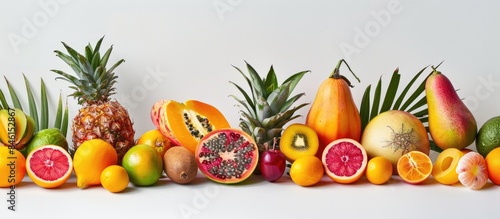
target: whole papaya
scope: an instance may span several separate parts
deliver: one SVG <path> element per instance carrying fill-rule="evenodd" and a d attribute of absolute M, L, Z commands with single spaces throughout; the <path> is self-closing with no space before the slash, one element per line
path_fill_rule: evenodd
<path fill-rule="evenodd" d="M 321 157 L 324 149 L 328 144 L 334 140 L 341 138 L 349 138 L 360 142 L 361 135 L 361 121 L 358 109 L 353 99 L 350 89 L 352 86 L 348 79 L 341 75 L 339 69 L 343 62 L 359 82 L 357 77 L 352 71 L 346 61 L 342 59 L 338 63 L 336 67 L 327 79 L 323 81 L 320 86 L 306 118 L 306 125 L 316 131 L 319 141 L 319 147 L 316 156 Z"/>

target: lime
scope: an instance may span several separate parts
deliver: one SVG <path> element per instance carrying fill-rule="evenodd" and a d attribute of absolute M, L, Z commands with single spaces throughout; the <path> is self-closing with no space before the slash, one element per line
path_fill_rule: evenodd
<path fill-rule="evenodd" d="M 60 131 L 59 129 L 55 128 L 51 128 L 47 129 L 44 129 L 37 132 L 32 138 L 29 142 L 24 153 L 27 155 L 32 151 L 37 148 L 46 145 L 56 145 L 61 147 L 68 151 L 68 143 L 65 137 Z"/>
<path fill-rule="evenodd" d="M 476 140 L 476 148 L 479 153 L 484 157 L 486 157 L 489 152 L 498 147 L 500 147 L 500 116 L 497 116 L 492 118 L 485 122 L 481 128 L 479 130 Z"/>

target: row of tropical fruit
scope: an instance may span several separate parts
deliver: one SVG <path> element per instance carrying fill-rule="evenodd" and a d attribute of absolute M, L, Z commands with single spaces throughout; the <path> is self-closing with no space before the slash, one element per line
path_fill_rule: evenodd
<path fill-rule="evenodd" d="M 66 135 L 67 112 L 59 107 L 54 124 L 57 129 L 46 132 L 38 126 L 38 112 L 27 84 L 30 107 L 29 116 L 23 112 L 11 86 L 9 90 L 16 108 L 9 107 L 1 93 L 2 102 L 0 138 L 6 147 L 0 147 L 0 162 L 9 163 L 12 157 L 18 158 L 16 169 L 4 164 L 0 168 L 9 173 L 0 186 L 14 186 L 22 180 L 25 170 L 33 181 L 43 187 L 59 187 L 74 170 L 79 188 L 98 184 L 107 185 L 128 185 L 129 181 L 138 186 L 154 185 L 164 171 L 173 182 L 188 183 L 194 179 L 199 169 L 207 178 L 220 183 L 239 183 L 255 173 L 272 182 L 283 177 L 287 161 L 291 165 L 289 174 L 292 181 L 303 186 L 315 185 L 325 174 L 338 183 L 354 183 L 364 174 L 371 183 L 382 184 L 396 174 L 408 183 L 419 184 L 432 175 L 438 181 L 448 185 L 460 182 L 468 187 L 478 189 L 485 185 L 469 185 L 481 178 L 484 183 L 489 180 L 500 185 L 500 158 L 496 149 L 500 146 L 498 118 L 493 118 L 478 129 L 474 116 L 458 96 L 450 80 L 433 66 L 431 71 L 419 85 L 414 86 L 427 67 L 418 72 L 399 93 L 400 79 L 399 68 L 394 71 L 386 91 L 382 93 L 382 79 L 378 81 L 373 96 L 369 85 L 365 90 L 359 110 L 351 94 L 352 83 L 339 71 L 343 63 L 358 81 L 357 77 L 345 61 L 341 59 L 332 73 L 320 86 L 303 124 L 289 122 L 301 116 L 295 113 L 309 103 L 295 104 L 305 93 L 293 94 L 293 90 L 308 71 L 303 71 L 293 74 L 280 84 L 272 65 L 266 75 L 260 75 L 250 64 L 246 63 L 247 73 L 235 67 L 247 83 L 250 91 L 231 81 L 243 97 L 232 96 L 241 108 L 239 128 L 231 127 L 223 114 L 215 107 L 205 102 L 194 100 L 180 102 L 173 100 L 160 100 L 152 106 L 150 113 L 155 129 L 144 134 L 136 140 L 132 121 L 126 109 L 110 96 L 114 94 L 117 77 L 114 71 L 124 60 L 120 60 L 107 69 L 107 65 L 113 46 L 103 54 L 99 52 L 103 37 L 93 46 L 89 44 L 81 54 L 63 42 L 66 53 L 56 50 L 55 54 L 71 67 L 75 74 L 69 74 L 60 70 L 51 70 L 61 79 L 71 83 L 70 87 L 81 108 L 72 121 L 72 147 L 60 143 Z M 48 114 L 46 97 L 42 97 L 41 121 L 47 126 Z M 429 158 L 430 149 L 440 153 L 434 165 Z M 476 140 L 477 151 L 463 151 Z M 126 186 L 120 186 L 109 191 L 122 191 Z M 49 134 L 58 133 L 57 137 L 47 138 Z M 15 127 L 15 133 L 10 132 L 10 127 Z"/>

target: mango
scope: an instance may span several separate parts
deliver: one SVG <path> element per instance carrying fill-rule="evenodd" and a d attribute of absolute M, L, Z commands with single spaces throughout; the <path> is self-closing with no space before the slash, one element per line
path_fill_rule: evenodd
<path fill-rule="evenodd" d="M 15 108 L 10 109 L 0 109 L 0 139 L 1 143 L 7 146 L 13 146 L 19 150 L 23 149 L 32 137 L 34 132 L 35 126 L 34 120 L 30 116 L 25 114 L 22 110 Z"/>
<path fill-rule="evenodd" d="M 477 131 L 477 126 L 476 121 L 472 113 L 462 101 L 456 92 L 456 91 L 450 80 L 443 74 L 433 67 L 434 70 L 426 81 L 425 88 L 428 107 L 428 117 L 429 131 L 432 139 L 439 148 L 443 149 L 452 148 L 456 148 L 460 150 L 468 146 L 474 142 Z"/>

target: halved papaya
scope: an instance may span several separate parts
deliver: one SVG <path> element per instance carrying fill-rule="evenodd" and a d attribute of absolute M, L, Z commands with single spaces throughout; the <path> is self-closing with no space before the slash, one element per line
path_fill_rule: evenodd
<path fill-rule="evenodd" d="M 169 130 L 166 130 L 171 133 L 179 143 L 193 153 L 194 153 L 199 141 L 210 132 L 219 129 L 226 128 L 230 128 L 230 125 L 225 117 L 218 109 L 211 105 L 197 100 L 189 100 L 183 103 L 171 100 L 165 103 L 162 107 L 163 113 L 160 123 Z"/>

